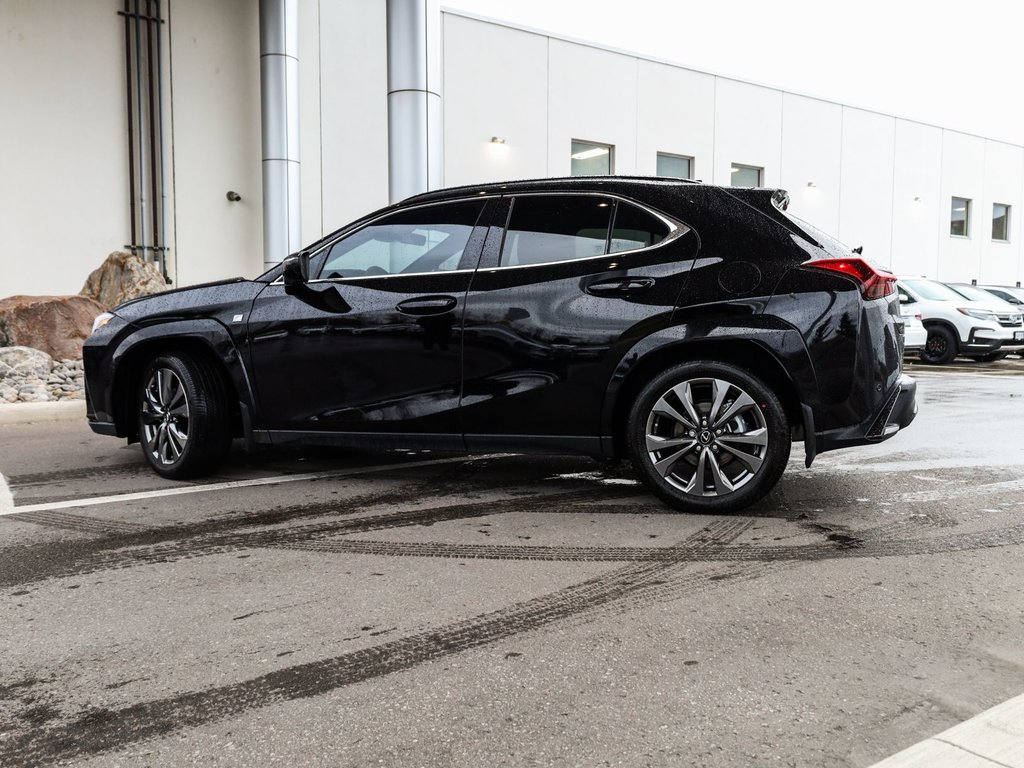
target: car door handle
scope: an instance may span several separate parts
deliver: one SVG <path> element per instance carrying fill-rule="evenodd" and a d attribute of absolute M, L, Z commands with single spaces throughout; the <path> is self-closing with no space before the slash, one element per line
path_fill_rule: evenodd
<path fill-rule="evenodd" d="M 587 293 L 597 296 L 624 296 L 642 292 L 652 287 L 655 283 L 654 278 L 644 277 L 635 277 L 637 278 L 617 279 L 594 283 L 586 288 Z"/>
<path fill-rule="evenodd" d="M 426 316 L 442 314 L 455 308 L 457 304 L 457 299 L 451 296 L 426 296 L 405 300 L 399 303 L 396 308 L 402 313 L 420 316 Z"/>

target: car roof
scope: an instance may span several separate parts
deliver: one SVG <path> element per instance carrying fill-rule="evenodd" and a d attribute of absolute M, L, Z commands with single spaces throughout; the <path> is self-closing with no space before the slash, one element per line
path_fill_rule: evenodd
<path fill-rule="evenodd" d="M 405 199 L 401 203 L 436 201 L 476 194 L 498 193 L 503 194 L 532 191 L 615 191 L 627 194 L 638 190 L 643 187 L 697 187 L 711 189 L 719 189 L 714 185 L 707 185 L 700 181 L 675 178 L 648 176 L 582 176 L 529 179 L 482 183 L 445 188 L 418 194 Z"/>

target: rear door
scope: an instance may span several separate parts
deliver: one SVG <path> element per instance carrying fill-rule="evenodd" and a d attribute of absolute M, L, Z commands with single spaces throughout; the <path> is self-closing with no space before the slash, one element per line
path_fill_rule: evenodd
<path fill-rule="evenodd" d="M 490 227 L 479 268 L 467 295 L 463 325 L 464 373 L 461 421 L 470 450 L 520 443 L 525 449 L 573 444 L 583 452 L 597 451 L 601 408 L 610 378 L 621 357 L 638 339 L 667 324 L 697 249 L 696 239 L 688 227 L 636 203 L 605 194 L 564 193 L 560 194 L 526 194 L 505 198 Z"/>

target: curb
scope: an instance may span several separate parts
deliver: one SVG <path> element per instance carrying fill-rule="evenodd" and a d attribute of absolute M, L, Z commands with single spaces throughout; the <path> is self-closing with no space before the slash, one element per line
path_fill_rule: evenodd
<path fill-rule="evenodd" d="M 86 408 L 84 400 L 65 400 L 61 401 L 23 403 L 9 404 L 0 404 L 0 426 L 36 423 L 59 422 L 81 420 L 84 424 L 86 417 Z"/>

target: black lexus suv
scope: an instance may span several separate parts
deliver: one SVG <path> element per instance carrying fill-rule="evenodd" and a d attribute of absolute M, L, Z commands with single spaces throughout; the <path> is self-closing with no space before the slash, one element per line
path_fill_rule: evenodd
<path fill-rule="evenodd" d="M 211 474 L 222 462 L 234 436 L 249 445 L 301 442 L 378 449 L 405 448 L 583 454 L 609 460 L 628 458 L 653 493 L 685 511 L 732 511 L 756 501 L 775 485 L 787 464 L 792 440 L 803 441 L 807 467 L 820 452 L 886 440 L 914 420 L 916 383 L 901 373 L 902 330 L 893 277 L 787 212 L 788 196 L 780 190 L 726 188 L 662 178 L 592 177 L 487 184 L 429 192 L 377 211 L 327 236 L 254 280 L 239 279 L 175 290 L 126 303 L 99 318 L 84 350 L 89 422 L 96 432 L 139 441 L 154 471 L 169 478 Z"/>

